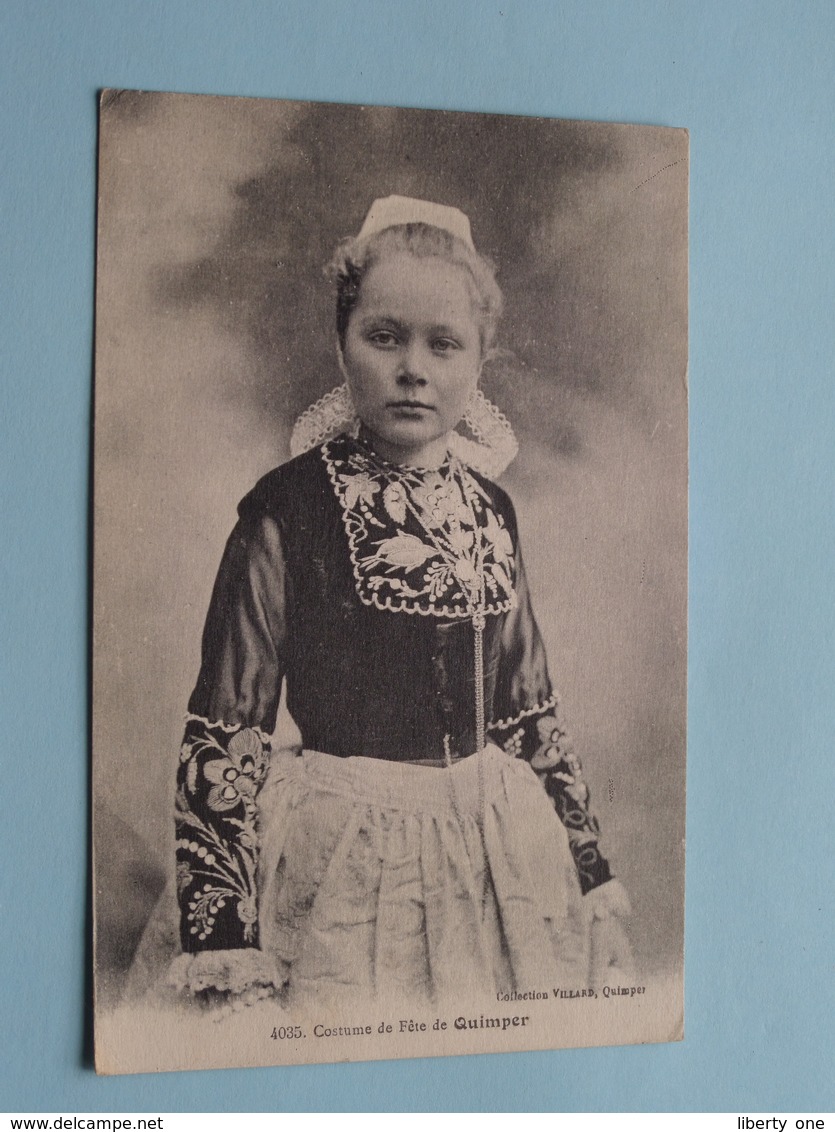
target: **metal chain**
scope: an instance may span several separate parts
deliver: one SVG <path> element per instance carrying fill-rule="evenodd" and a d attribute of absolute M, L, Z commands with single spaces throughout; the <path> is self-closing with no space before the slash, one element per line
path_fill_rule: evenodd
<path fill-rule="evenodd" d="M 476 747 L 478 798 L 477 822 L 484 851 L 483 858 L 484 863 L 482 883 L 481 906 L 483 920 L 486 910 L 489 890 L 486 845 L 484 828 L 486 808 L 484 771 L 486 738 L 484 691 L 483 636 L 486 619 L 483 607 L 484 598 L 482 585 L 481 606 L 473 613 L 474 643 L 475 711 L 476 719 Z"/>
<path fill-rule="evenodd" d="M 480 751 L 486 746 L 486 725 L 485 714 L 483 633 L 486 623 L 486 619 L 482 604 L 473 614 L 474 646 L 475 715 L 476 731 L 476 749 Z"/>
<path fill-rule="evenodd" d="M 482 919 L 486 910 L 489 889 L 487 859 L 484 832 L 486 799 L 484 761 L 484 749 L 486 745 L 486 716 L 485 712 L 483 632 L 486 625 L 486 600 L 483 561 L 484 546 L 482 540 L 482 556 L 477 553 L 478 601 L 474 601 L 469 586 L 467 610 L 472 619 L 474 639 L 474 683 L 477 784 L 478 795 L 476 821 L 483 850 Z M 407 491 L 405 503 L 444 560 L 454 568 L 458 558 L 446 548 L 412 502 Z M 452 761 L 449 735 L 445 733 L 443 741 L 445 764 L 450 776 L 448 780 L 451 805 L 463 839 L 465 828 L 458 804 L 457 792 L 451 775 Z M 375 458 L 376 464 L 389 483 L 404 481 Z M 474 530 L 483 539 L 483 532 L 476 519 L 475 513 L 464 489 L 462 495 L 470 511 Z M 463 471 L 457 458 L 451 457 L 450 474 L 454 480 L 453 468 L 457 468 L 463 481 Z M 374 458 L 373 450 L 368 452 Z"/>

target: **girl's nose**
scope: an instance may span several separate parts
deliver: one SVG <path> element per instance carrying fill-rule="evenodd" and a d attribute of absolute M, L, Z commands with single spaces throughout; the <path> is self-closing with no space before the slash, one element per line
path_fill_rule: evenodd
<path fill-rule="evenodd" d="M 425 385 L 427 381 L 423 356 L 420 350 L 413 346 L 404 352 L 398 372 L 398 382 L 404 386 Z"/>
<path fill-rule="evenodd" d="M 409 368 L 405 368 L 398 374 L 398 383 L 404 387 L 423 386 L 427 384 L 427 379 L 423 376 Z"/>

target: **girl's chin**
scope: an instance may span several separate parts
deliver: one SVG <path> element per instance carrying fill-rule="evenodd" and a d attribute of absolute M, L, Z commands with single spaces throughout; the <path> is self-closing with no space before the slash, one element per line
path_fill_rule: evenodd
<path fill-rule="evenodd" d="M 423 466 L 437 466 L 443 462 L 447 453 L 449 432 L 439 434 L 416 427 L 388 428 L 379 432 L 364 425 L 363 433 L 371 447 L 382 457 L 393 462 Z"/>

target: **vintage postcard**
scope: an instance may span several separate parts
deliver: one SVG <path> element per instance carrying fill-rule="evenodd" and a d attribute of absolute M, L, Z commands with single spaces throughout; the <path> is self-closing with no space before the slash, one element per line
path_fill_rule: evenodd
<path fill-rule="evenodd" d="M 686 694 L 688 133 L 679 129 L 474 114 L 108 90 L 101 95 L 95 388 L 94 823 L 96 1069 L 108 1073 L 338 1061 L 670 1041 L 682 1038 Z"/>

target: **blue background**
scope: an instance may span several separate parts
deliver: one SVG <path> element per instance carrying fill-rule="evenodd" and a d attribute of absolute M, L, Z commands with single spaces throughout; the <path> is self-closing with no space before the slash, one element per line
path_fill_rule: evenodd
<path fill-rule="evenodd" d="M 820 1110 L 833 1108 L 832 746 L 835 622 L 832 591 L 835 497 L 833 357 L 834 5 L 740 0 L 652 3 L 456 0 L 301 0 L 42 2 L 4 4 L 0 18 L 2 117 L 2 419 L 3 496 L 2 617 L 4 707 L 1 1018 L 4 1044 L 0 1110 L 87 1111 L 438 1109 L 675 1110 Z M 88 479 L 94 267 L 96 90 L 108 86 L 449 108 L 685 126 L 691 130 L 691 604 L 686 1041 L 676 1045 L 383 1063 L 97 1079 L 84 1060 L 88 806 L 87 703 Z"/>

